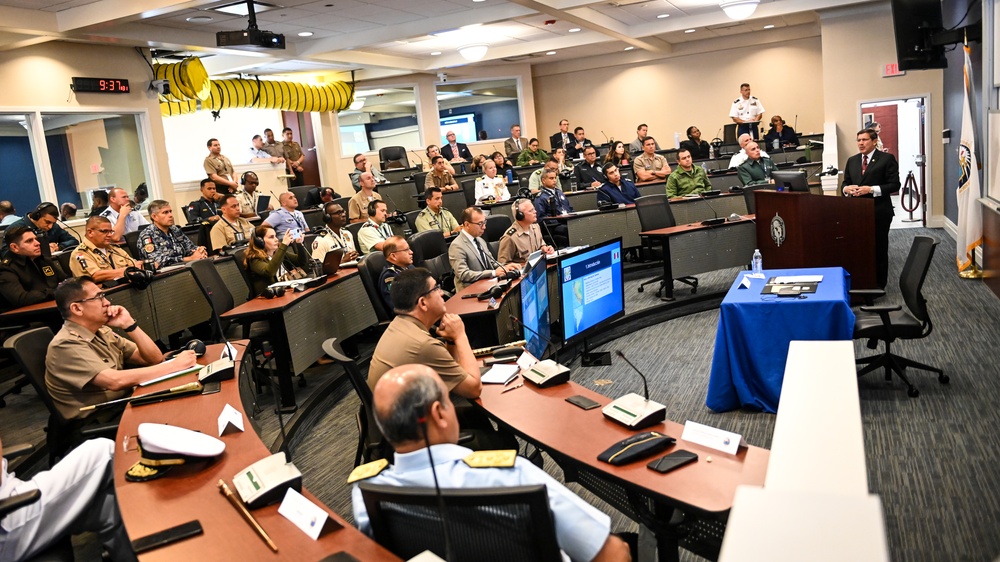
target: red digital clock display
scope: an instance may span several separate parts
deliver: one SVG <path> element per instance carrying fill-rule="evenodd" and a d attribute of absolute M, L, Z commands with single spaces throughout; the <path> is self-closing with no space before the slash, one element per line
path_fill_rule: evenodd
<path fill-rule="evenodd" d="M 104 78 L 72 77 L 72 90 L 78 93 L 130 93 L 129 83 L 127 79 L 113 78 Z"/>

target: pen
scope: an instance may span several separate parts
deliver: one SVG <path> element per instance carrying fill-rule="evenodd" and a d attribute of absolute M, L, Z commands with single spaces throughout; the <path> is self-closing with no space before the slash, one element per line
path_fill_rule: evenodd
<path fill-rule="evenodd" d="M 507 388 L 501 392 L 501 394 L 514 390 L 523 386 L 524 386 L 524 382 L 518 384 L 511 387 Z"/>
<path fill-rule="evenodd" d="M 274 552 L 279 552 L 277 547 L 258 523 L 227 485 L 224 480 L 220 479 L 218 484 L 220 491 L 240 513 L 247 522 L 267 544 Z"/>
<path fill-rule="evenodd" d="M 506 381 L 503 386 L 506 387 L 512 382 L 518 379 L 519 373 L 516 373 Z"/>

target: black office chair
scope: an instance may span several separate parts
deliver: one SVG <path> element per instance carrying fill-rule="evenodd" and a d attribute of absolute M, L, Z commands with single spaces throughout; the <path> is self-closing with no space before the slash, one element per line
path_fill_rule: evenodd
<path fill-rule="evenodd" d="M 309 191 L 317 187 L 318 186 L 312 185 L 306 185 L 302 186 L 297 186 L 288 188 L 288 191 L 295 195 L 300 207 L 304 204 L 308 196 Z"/>
<path fill-rule="evenodd" d="M 480 562 L 533 561 L 560 561 L 561 557 L 545 486 L 537 485 L 497 488 L 442 489 L 439 497 L 434 488 L 410 488 L 378 485 L 363 481 L 359 485 L 371 524 L 373 537 L 381 545 L 403 559 L 409 559 L 427 550 L 452 560 L 476 560 Z M 439 504 L 443 502 L 451 552 L 446 552 Z"/>
<path fill-rule="evenodd" d="M 639 218 L 641 231 L 646 231 L 677 226 L 669 204 L 669 200 L 665 194 L 657 194 L 640 197 L 636 199 L 636 210 Z M 661 296 L 666 283 L 674 280 L 665 280 L 662 275 L 641 283 L 638 288 L 638 292 L 643 293 L 646 285 L 654 283 L 659 283 L 656 297 Z M 681 277 L 676 280 L 691 286 L 693 294 L 697 292 L 698 282 L 697 277 Z M 645 248 L 649 250 L 651 255 L 655 253 L 656 245 L 650 237 L 641 237 Z M 663 259 L 667 259 L 666 252 L 663 252 Z"/>
<path fill-rule="evenodd" d="M 382 435 L 372 417 L 373 407 L 373 396 L 366 377 L 362 373 L 356 362 L 345 354 L 337 342 L 337 338 L 329 338 L 321 344 L 324 352 L 344 369 L 360 401 L 359 409 L 355 417 L 359 433 L 359 438 L 354 463 L 355 468 L 361 464 L 384 458 L 391 458 L 394 451 Z"/>
<path fill-rule="evenodd" d="M 421 268 L 426 261 L 447 253 L 447 245 L 443 233 L 438 230 L 429 230 L 427 231 L 419 232 L 409 237 L 408 241 L 413 254 L 413 264 Z"/>
<path fill-rule="evenodd" d="M 429 172 L 425 172 L 421 171 L 416 173 L 412 177 L 414 184 L 415 184 L 417 193 L 422 194 L 425 188 L 426 177 Z"/>
<path fill-rule="evenodd" d="M 513 165 L 511 166 L 516 166 L 517 161 L 520 155 L 521 151 L 516 151 L 506 156 L 506 160 L 511 161 L 509 162 Z M 500 170 L 498 170 L 499 174 Z"/>
<path fill-rule="evenodd" d="M 500 240 L 506 230 L 509 229 L 513 222 L 510 216 L 498 214 L 492 214 L 486 217 L 486 224 L 484 236 L 483 236 L 487 243 L 496 242 Z"/>
<path fill-rule="evenodd" d="M 243 247 L 236 250 L 233 255 L 234 260 L 237 266 L 237 268 L 247 286 L 248 292 L 247 300 L 255 298 L 253 284 L 247 271 L 245 261 L 246 247 Z"/>
<path fill-rule="evenodd" d="M 49 393 L 45 380 L 45 359 L 48 345 L 55 336 L 48 327 L 41 327 L 22 332 L 9 338 L 4 342 L 4 346 L 15 359 L 50 413 L 46 430 L 46 441 L 50 466 L 54 465 L 62 456 L 84 440 L 96 437 L 107 437 L 114 440 L 117 430 L 117 422 L 97 425 L 87 425 L 86 420 L 68 420 L 57 409 Z"/>
<path fill-rule="evenodd" d="M 754 185 L 742 186 L 742 192 L 747 209 L 747 214 L 756 214 L 755 199 L 755 191 L 762 189 L 772 189 L 775 187 L 770 184 L 758 184 Z"/>
<path fill-rule="evenodd" d="M 461 180 L 460 185 L 465 194 L 467 206 L 472 206 L 476 204 L 475 189 L 476 177 Z M 457 219 L 461 220 L 460 216 L 456 215 Z"/>
<path fill-rule="evenodd" d="M 138 246 L 139 230 L 124 234 L 125 242 L 125 247 L 129 254 L 135 259 L 139 260 L 143 259 Z"/>
<path fill-rule="evenodd" d="M 345 213 L 349 213 L 349 203 L 352 197 L 339 197 L 341 198 L 334 199 L 333 202 L 339 204 L 344 209 Z"/>
<path fill-rule="evenodd" d="M 495 241 L 488 242 L 487 246 L 491 254 L 494 259 L 498 259 L 498 254 L 500 242 L 499 240 Z"/>
<path fill-rule="evenodd" d="M 454 272 L 452 268 L 448 254 L 445 253 L 425 261 L 424 260 L 423 267 L 427 268 L 438 282 L 446 294 L 446 299 L 453 295 L 456 288 L 454 278 Z"/>
<path fill-rule="evenodd" d="M 723 126 L 723 143 L 729 145 L 734 144 L 738 144 L 738 138 L 736 133 L 738 124 L 734 123 L 730 123 Z"/>
<path fill-rule="evenodd" d="M 861 307 L 855 323 L 853 339 L 869 339 L 868 348 L 875 349 L 879 340 L 885 342 L 885 350 L 883 354 L 856 359 L 856 364 L 866 366 L 857 373 L 859 377 L 883 367 L 886 381 L 890 381 L 893 372 L 907 385 L 909 397 L 918 397 L 919 391 L 909 380 L 905 373 L 907 367 L 938 373 L 938 381 L 942 384 L 948 384 L 951 379 L 941 369 L 899 356 L 891 352 L 891 344 L 898 339 L 923 339 L 932 333 L 932 323 L 921 290 L 932 259 L 937 241 L 925 236 L 916 236 L 914 240 L 900 276 L 899 287 L 907 310 L 898 305 L 872 306 L 873 299 L 886 293 L 881 290 L 852 290 L 849 294 L 864 297 L 868 304 Z"/>
<path fill-rule="evenodd" d="M 401 146 L 391 146 L 379 149 L 380 168 L 383 170 L 404 168 L 409 168 L 409 163 L 407 153 L 405 148 Z"/>
<path fill-rule="evenodd" d="M 378 285 L 381 272 L 385 265 L 386 261 L 382 252 L 375 251 L 362 257 L 358 264 L 358 268 L 362 283 L 371 302 L 377 318 L 381 322 L 388 322 L 392 320 L 393 316 L 392 311 L 388 310 L 382 300 Z"/>
<path fill-rule="evenodd" d="M 75 248 L 70 249 L 70 250 L 62 252 L 57 258 L 58 263 L 66 275 L 72 275 L 72 272 L 70 268 L 70 261 L 73 256 Z"/>
<path fill-rule="evenodd" d="M 361 252 L 361 248 L 358 233 L 362 227 L 367 223 L 365 222 L 360 222 L 356 223 L 352 223 L 346 226 L 345 229 L 351 233 L 355 244 L 356 251 L 360 254 Z"/>
<path fill-rule="evenodd" d="M 415 210 L 404 213 L 404 218 L 405 216 L 410 233 L 414 235 L 417 231 L 416 224 L 416 219 L 421 211 L 419 210 Z"/>

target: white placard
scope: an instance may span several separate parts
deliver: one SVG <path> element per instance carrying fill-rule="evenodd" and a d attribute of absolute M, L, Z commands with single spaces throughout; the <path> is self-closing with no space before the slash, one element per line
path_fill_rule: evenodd
<path fill-rule="evenodd" d="M 525 350 L 519 357 L 516 362 L 518 367 L 522 370 L 527 370 L 539 362 L 532 354 Z"/>
<path fill-rule="evenodd" d="M 741 435 L 698 423 L 689 420 L 685 423 L 685 427 L 681 437 L 682 440 L 688 441 L 726 453 L 735 455 L 740 446 L 747 446 Z"/>
<path fill-rule="evenodd" d="M 750 276 L 751 275 L 748 274 L 744 275 L 740 283 L 739 288 L 742 289 L 749 289 L 751 286 Z"/>
<path fill-rule="evenodd" d="M 292 522 L 313 540 L 317 540 L 322 532 L 329 515 L 322 509 L 292 488 L 288 488 L 284 498 L 279 507 L 278 512 Z"/>
<path fill-rule="evenodd" d="M 231 405 L 226 404 L 223 409 L 218 419 L 218 433 L 220 437 L 225 433 L 236 431 L 243 432 L 244 428 L 242 414 Z"/>

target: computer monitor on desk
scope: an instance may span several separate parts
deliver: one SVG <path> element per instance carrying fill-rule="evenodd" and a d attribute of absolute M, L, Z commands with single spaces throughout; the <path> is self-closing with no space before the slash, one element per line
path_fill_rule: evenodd
<path fill-rule="evenodd" d="M 523 325 L 524 338 L 527 342 L 526 349 L 536 358 L 543 358 L 548 344 L 546 340 L 550 338 L 550 327 L 548 290 L 546 269 L 547 261 L 541 252 L 535 252 L 529 258 L 524 269 L 524 275 L 519 285 L 521 296 L 521 317 Z"/>
<path fill-rule="evenodd" d="M 558 267 L 560 290 L 561 321 L 565 344 L 571 344 L 583 340 L 616 319 L 624 317 L 624 293 L 622 263 L 622 241 L 620 237 L 559 258 Z"/>
<path fill-rule="evenodd" d="M 809 189 L 807 179 L 804 171 L 779 171 L 771 172 L 771 177 L 774 182 L 775 188 L 780 191 L 799 192 L 809 193 Z"/>

